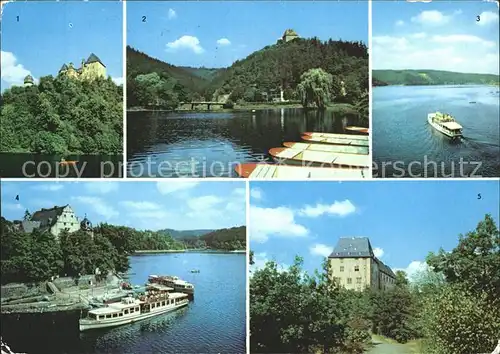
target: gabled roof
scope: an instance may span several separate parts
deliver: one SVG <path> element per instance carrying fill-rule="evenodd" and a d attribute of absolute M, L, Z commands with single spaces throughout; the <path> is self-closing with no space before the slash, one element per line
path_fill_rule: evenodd
<path fill-rule="evenodd" d="M 292 29 L 288 29 L 287 30 L 286 29 L 284 33 L 285 37 L 286 35 L 291 36 L 298 36 L 298 34 Z"/>
<path fill-rule="evenodd" d="M 366 237 L 354 237 L 352 238 L 340 238 L 332 253 L 330 254 L 329 258 L 340 258 L 363 257 L 374 257 L 372 248 L 368 238 Z"/>
<path fill-rule="evenodd" d="M 64 71 L 68 70 L 68 66 L 65 64 L 64 63 L 59 71 Z"/>
<path fill-rule="evenodd" d="M 42 208 L 42 209 L 34 213 L 29 221 L 36 221 L 40 222 L 41 228 L 45 228 L 53 226 L 57 220 L 57 218 L 61 215 L 63 211 L 68 205 L 63 206 L 55 206 L 50 209 L 46 209 Z"/>
<path fill-rule="evenodd" d="M 97 62 L 104 66 L 105 68 L 105 66 L 99 58 L 93 53 L 92 52 L 86 62 L 86 64 L 88 64 L 92 63 Z"/>

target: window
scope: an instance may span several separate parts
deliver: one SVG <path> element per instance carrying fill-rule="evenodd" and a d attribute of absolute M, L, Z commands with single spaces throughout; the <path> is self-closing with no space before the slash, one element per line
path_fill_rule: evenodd
<path fill-rule="evenodd" d="M 347 284 L 352 284 L 352 278 L 347 278 Z"/>
<path fill-rule="evenodd" d="M 120 318 L 121 317 L 123 316 L 123 313 L 120 313 L 118 314 Z"/>
<path fill-rule="evenodd" d="M 111 316 L 114 318 L 118 317 L 119 316 L 115 313 Z"/>
<path fill-rule="evenodd" d="M 340 263 L 343 263 L 344 261 L 344 259 L 342 257 L 340 260 Z"/>
<path fill-rule="evenodd" d="M 104 319 L 105 317 L 103 314 L 102 316 L 98 316 L 98 320 Z"/>
<path fill-rule="evenodd" d="M 129 314 L 129 310 L 127 308 L 125 311 L 125 314 Z"/>
<path fill-rule="evenodd" d="M 358 284 L 362 284 L 361 283 L 362 278 L 361 277 L 357 277 L 356 279 Z"/>
<path fill-rule="evenodd" d="M 340 266 L 340 272 L 344 272 L 344 266 Z"/>
<path fill-rule="evenodd" d="M 152 305 L 151 303 L 151 308 L 155 308 L 156 306 L 156 305 L 154 302 Z"/>
<path fill-rule="evenodd" d="M 106 315 L 106 318 L 111 318 L 111 315 Z"/>
<path fill-rule="evenodd" d="M 355 271 L 359 271 L 359 267 L 357 264 L 354 268 Z"/>
<path fill-rule="evenodd" d="M 136 307 L 136 311 L 140 311 L 140 308 L 138 307 Z"/>
<path fill-rule="evenodd" d="M 130 313 L 134 313 L 134 308 L 131 308 L 130 311 Z"/>
<path fill-rule="evenodd" d="M 165 301 L 162 301 L 161 305 L 162 303 L 162 306 L 165 306 Z"/>

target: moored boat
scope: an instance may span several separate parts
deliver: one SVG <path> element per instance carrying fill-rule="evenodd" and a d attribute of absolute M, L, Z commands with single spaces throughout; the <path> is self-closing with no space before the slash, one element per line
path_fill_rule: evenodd
<path fill-rule="evenodd" d="M 429 113 L 427 119 L 429 124 L 438 131 L 449 137 L 453 138 L 457 138 L 462 136 L 462 131 L 463 127 L 455 121 L 455 119 L 449 114 L 438 112 Z"/>
<path fill-rule="evenodd" d="M 327 138 L 344 139 L 353 140 L 357 140 L 368 141 L 369 137 L 365 135 L 345 134 L 331 133 L 311 132 L 304 132 L 303 135 L 306 136 L 318 137 Z"/>
<path fill-rule="evenodd" d="M 329 144 L 299 143 L 301 142 L 284 142 L 283 144 L 285 147 L 303 150 L 308 150 L 329 152 L 344 153 L 368 155 L 369 151 L 368 147 L 362 146 L 337 145 Z"/>
<path fill-rule="evenodd" d="M 350 139 L 344 138 L 333 138 L 307 135 L 303 135 L 301 139 L 309 143 L 319 143 L 323 144 L 342 145 L 356 146 L 369 147 L 369 141 L 367 140 Z"/>
<path fill-rule="evenodd" d="M 361 134 L 368 135 L 369 133 L 369 128 L 364 127 L 352 126 L 346 126 L 344 129 L 351 132 L 355 132 Z"/>
<path fill-rule="evenodd" d="M 165 286 L 173 288 L 175 291 L 185 293 L 190 295 L 194 294 L 194 287 L 192 284 L 185 281 L 175 276 L 164 276 L 150 275 L 148 278 L 149 283 L 165 285 Z"/>
<path fill-rule="evenodd" d="M 355 169 L 311 167 L 279 165 L 262 163 L 248 163 L 244 164 L 241 164 L 235 167 L 235 171 L 239 176 L 244 178 L 267 179 L 273 178 L 288 179 L 299 179 L 316 178 L 320 179 L 324 178 L 339 179 L 359 179 L 368 177 L 369 171 L 367 168 L 363 169 L 359 168 Z"/>
<path fill-rule="evenodd" d="M 287 164 L 316 167 L 338 167 L 343 166 L 357 168 L 369 167 L 371 163 L 370 159 L 368 155 L 351 154 L 304 150 L 288 148 L 273 148 L 269 150 L 269 154 L 274 158 L 277 163 L 282 164 Z"/>
<path fill-rule="evenodd" d="M 79 327 L 80 331 L 119 326 L 163 314 L 184 306 L 189 303 L 188 295 L 181 293 L 174 293 L 149 291 L 146 295 L 140 298 L 127 297 L 118 303 L 113 303 L 106 306 L 94 309 L 88 312 L 86 317 L 79 320 Z"/>

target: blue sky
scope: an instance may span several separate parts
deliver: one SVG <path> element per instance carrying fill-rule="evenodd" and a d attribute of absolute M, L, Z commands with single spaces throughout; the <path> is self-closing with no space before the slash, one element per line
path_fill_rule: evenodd
<path fill-rule="evenodd" d="M 7 3 L 3 9 L 2 22 L 1 84 L 3 89 L 15 84 L 22 84 L 24 77 L 30 73 L 36 80 L 41 76 L 56 75 L 63 64 L 73 62 L 76 67 L 80 67 L 82 58 L 87 59 L 91 52 L 96 54 L 107 67 L 107 74 L 120 83 L 122 78 L 123 38 L 123 10 L 122 3 L 109 1 L 95 2 L 74 1 L 54 2 L 29 2 Z"/>
<path fill-rule="evenodd" d="M 70 181 L 52 182 L 1 181 L 2 192 L 1 209 L 3 217 L 9 220 L 22 219 L 27 208 L 32 213 L 39 209 L 70 204 L 79 218 L 86 215 L 94 225 L 101 222 L 133 227 L 139 229 L 147 229 L 156 230 L 166 228 L 181 230 L 204 229 L 215 229 L 246 225 L 246 206 L 245 183 L 241 181 L 230 182 L 186 182 L 171 180 L 164 182 L 105 182 L 74 182 Z M 20 201 L 14 200 L 18 194 Z"/>
<path fill-rule="evenodd" d="M 368 2 L 291 2 L 264 2 L 260 1 L 226 2 L 127 2 L 127 44 L 156 58 L 178 66 L 229 67 L 235 60 L 244 58 L 253 52 L 275 43 L 287 28 L 293 28 L 300 36 L 308 38 L 316 36 L 322 40 L 338 39 L 362 41 L 368 44 Z M 147 16 L 144 23 L 142 17 Z"/>
<path fill-rule="evenodd" d="M 378 181 L 356 182 L 250 182 L 250 249 L 255 253 L 256 267 L 262 266 L 266 260 L 274 260 L 285 267 L 291 264 L 295 255 L 304 256 L 304 267 L 309 272 L 321 268 L 323 257 L 329 255 L 340 237 L 368 237 L 377 255 L 393 269 L 403 269 L 412 274 L 423 267 L 423 262 L 430 251 L 438 251 L 440 247 L 450 251 L 458 244 L 458 234 L 472 231 L 488 212 L 499 222 L 499 181 L 448 181 Z"/>
<path fill-rule="evenodd" d="M 431 69 L 473 73 L 499 73 L 499 9 L 496 3 L 477 0 L 479 1 L 443 1 L 427 3 L 407 3 L 403 1 L 380 2 L 374 1 L 372 5 L 372 23 L 373 69 Z"/>

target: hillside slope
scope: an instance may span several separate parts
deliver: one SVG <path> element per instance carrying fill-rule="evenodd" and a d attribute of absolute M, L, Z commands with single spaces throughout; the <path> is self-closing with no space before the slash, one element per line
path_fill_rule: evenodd
<path fill-rule="evenodd" d="M 191 238 L 197 238 L 206 234 L 213 232 L 214 230 L 210 229 L 190 230 L 181 230 L 167 229 L 163 229 L 158 231 L 158 233 L 165 234 L 167 234 L 173 238 L 177 240 L 179 240 Z"/>
<path fill-rule="evenodd" d="M 454 85 L 477 84 L 493 85 L 499 82 L 499 75 L 487 74 L 461 73 L 435 70 L 373 70 L 373 86 L 396 85 Z"/>

